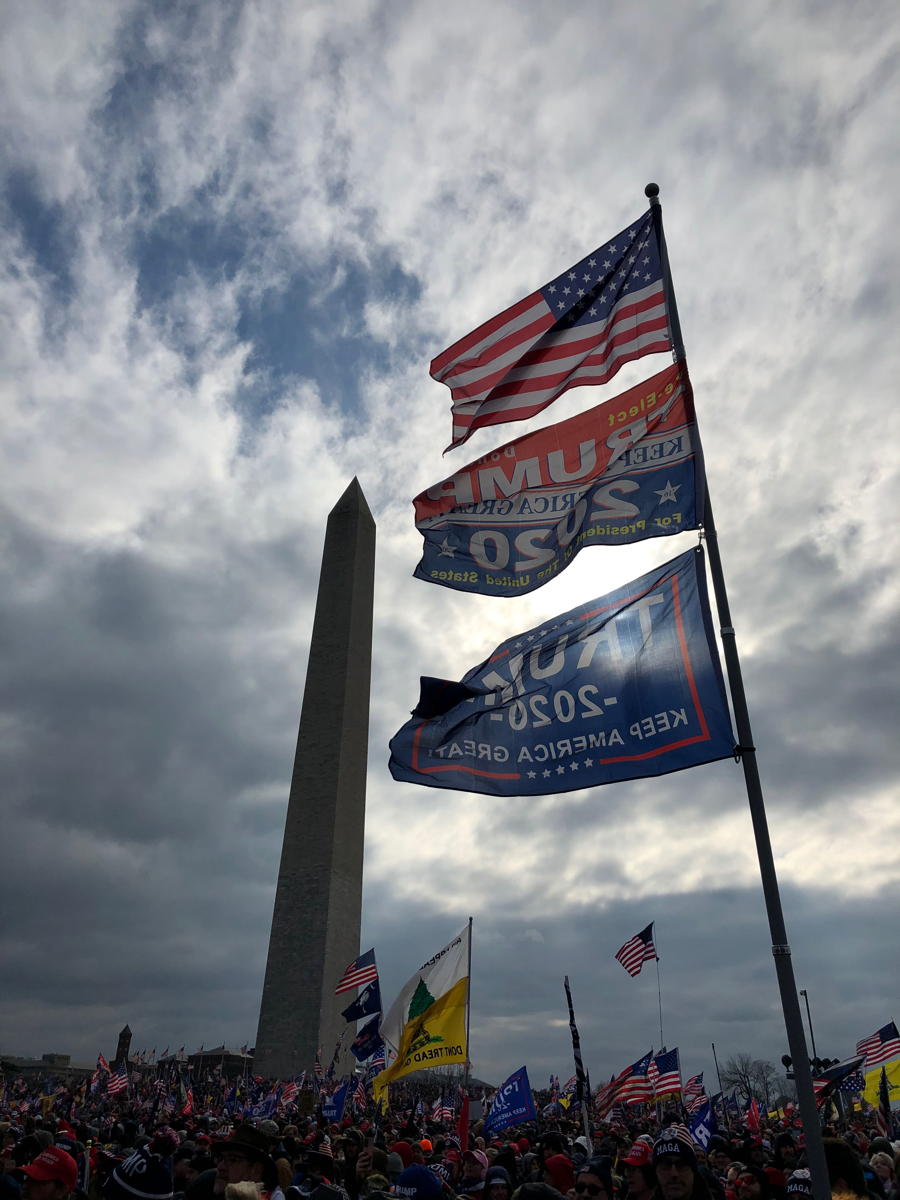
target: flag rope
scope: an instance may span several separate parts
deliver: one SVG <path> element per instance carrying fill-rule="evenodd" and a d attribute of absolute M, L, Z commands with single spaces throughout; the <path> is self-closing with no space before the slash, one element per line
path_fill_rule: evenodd
<path fill-rule="evenodd" d="M 831 1192 L 798 997 L 768 827 L 763 794 L 734 630 L 730 610 L 708 483 L 705 479 L 704 528 L 724 656 L 758 859 L 789 1049 L 795 1065 L 795 1080 L 815 1200 L 830 1200 Z M 646 188 L 658 242 L 673 356 L 688 371 L 664 234 L 658 185 L 651 183 Z"/>

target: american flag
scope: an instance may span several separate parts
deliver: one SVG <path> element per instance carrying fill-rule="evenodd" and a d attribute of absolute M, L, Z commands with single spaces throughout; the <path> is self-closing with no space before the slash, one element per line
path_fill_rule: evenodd
<path fill-rule="evenodd" d="M 180 1115 L 191 1115 L 194 1110 L 194 1097 L 192 1087 L 188 1087 Z"/>
<path fill-rule="evenodd" d="M 827 1099 L 836 1092 L 859 1093 L 865 1090 L 865 1079 L 860 1069 L 864 1061 L 862 1054 L 819 1072 L 812 1080 L 817 1106 L 822 1107 Z"/>
<path fill-rule="evenodd" d="M 281 1104 L 285 1106 L 293 1102 L 300 1090 L 300 1085 L 295 1081 L 282 1085 L 281 1098 Z"/>
<path fill-rule="evenodd" d="M 863 1070 L 869 1072 L 900 1056 L 900 1037 L 895 1023 L 891 1021 L 875 1033 L 857 1042 L 856 1047 L 856 1055 L 865 1055 Z"/>
<path fill-rule="evenodd" d="M 689 1078 L 684 1085 L 683 1092 L 683 1101 L 686 1106 L 692 1101 L 705 1095 L 705 1091 L 703 1083 L 703 1072 Z"/>
<path fill-rule="evenodd" d="M 353 1099 L 359 1111 L 363 1112 L 366 1108 L 368 1102 L 366 1088 L 364 1079 L 360 1077 L 357 1082 L 353 1095 Z"/>
<path fill-rule="evenodd" d="M 641 972 L 644 961 L 657 959 L 653 938 L 653 921 L 648 926 L 628 940 L 618 951 L 615 957 L 633 978 Z"/>
<path fill-rule="evenodd" d="M 616 1102 L 632 1105 L 640 1103 L 648 1103 L 652 1098 L 652 1091 L 648 1075 L 649 1068 L 652 1056 L 652 1051 L 630 1067 L 630 1074 L 623 1082 L 615 1098 Z"/>
<path fill-rule="evenodd" d="M 543 409 L 572 386 L 606 384 L 625 363 L 671 347 L 657 241 L 649 210 L 635 223 L 550 282 L 492 318 L 442 352 L 431 362 L 430 375 L 451 389 L 453 426 L 451 446 L 460 445 L 480 427 L 529 418 Z"/>
<path fill-rule="evenodd" d="M 128 1075 L 126 1066 L 123 1062 L 118 1068 L 116 1072 L 111 1073 L 107 1082 L 107 1091 L 109 1095 L 115 1095 L 128 1088 Z"/>
<path fill-rule="evenodd" d="M 97 1070 L 110 1072 L 110 1067 L 108 1062 L 105 1058 L 102 1053 L 98 1053 L 97 1066 Z"/>
<path fill-rule="evenodd" d="M 611 1077 L 609 1083 L 598 1089 L 594 1101 L 594 1105 L 597 1116 L 601 1119 L 605 1118 L 613 1108 L 622 1085 L 631 1075 L 632 1067 L 628 1066 L 617 1076 Z"/>
<path fill-rule="evenodd" d="M 681 1086 L 680 1062 L 678 1048 L 661 1053 L 652 1060 L 649 1068 L 648 1073 L 655 1097 L 661 1097 L 670 1094 L 680 1092 Z"/>
<path fill-rule="evenodd" d="M 384 1071 L 386 1064 L 386 1047 L 383 1041 L 380 1047 L 371 1058 L 369 1062 L 369 1071 Z"/>
<path fill-rule="evenodd" d="M 378 973 L 375 961 L 375 953 L 373 948 L 353 960 L 346 968 L 335 990 L 335 996 L 368 984 L 378 979 Z"/>
<path fill-rule="evenodd" d="M 431 1114 L 433 1120 L 440 1122 L 447 1122 L 452 1121 L 454 1115 L 454 1111 L 452 1107 L 445 1103 L 443 1094 L 434 1103 Z"/>

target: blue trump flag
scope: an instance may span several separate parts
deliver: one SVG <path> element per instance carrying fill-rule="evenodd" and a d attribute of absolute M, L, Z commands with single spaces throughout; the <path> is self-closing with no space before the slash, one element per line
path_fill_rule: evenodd
<path fill-rule="evenodd" d="M 490 1112 L 484 1124 L 484 1133 L 491 1138 L 500 1131 L 514 1125 L 535 1119 L 536 1111 L 526 1069 L 524 1065 L 512 1074 L 501 1086 L 494 1097 Z"/>
<path fill-rule="evenodd" d="M 423 678 L 419 705 L 391 742 L 390 772 L 398 780 L 492 795 L 543 795 L 667 773 L 734 755 L 734 740 L 709 612 L 703 553 L 698 547 L 614 591 L 508 639 L 458 683 Z"/>
<path fill-rule="evenodd" d="M 708 1100 L 702 1107 L 688 1117 L 688 1124 L 692 1139 L 705 1150 L 708 1146 L 711 1139 L 718 1132 L 718 1124 L 712 1106 L 712 1102 Z"/>
<path fill-rule="evenodd" d="M 345 1082 L 322 1104 L 321 1115 L 330 1123 L 338 1123 L 342 1120 L 349 1083 Z"/>
<path fill-rule="evenodd" d="M 423 557 L 415 571 L 416 577 L 458 590 L 504 596 L 529 593 L 553 579 L 586 547 L 626 544 L 651 537 L 669 536 L 700 525 L 703 511 L 704 479 L 689 379 L 683 364 L 674 364 L 636 387 L 592 409 L 511 442 L 458 470 L 414 499 L 416 525 L 424 540 Z"/>

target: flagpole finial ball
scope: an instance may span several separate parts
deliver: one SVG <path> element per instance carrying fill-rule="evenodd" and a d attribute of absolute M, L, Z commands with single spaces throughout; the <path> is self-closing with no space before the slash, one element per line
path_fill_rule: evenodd
<path fill-rule="evenodd" d="M 647 198 L 653 198 L 659 196 L 659 188 L 658 184 L 652 182 L 647 184 L 644 190 Z"/>

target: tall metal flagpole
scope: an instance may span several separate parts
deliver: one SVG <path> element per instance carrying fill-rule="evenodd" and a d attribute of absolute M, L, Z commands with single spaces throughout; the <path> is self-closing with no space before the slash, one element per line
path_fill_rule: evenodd
<path fill-rule="evenodd" d="M 815 1200 L 830 1200 L 831 1192 L 801 1015 L 768 827 L 760 778 L 737 648 L 707 480 L 705 490 L 704 534 L 708 548 L 710 569 L 720 625 L 720 631 L 738 739 L 736 750 L 741 759 L 753 828 L 788 1043 L 793 1063 L 806 1150 Z M 674 361 L 683 362 L 686 370 L 685 355 L 663 229 L 658 185 L 651 183 L 644 189 L 650 205 L 659 246 Z"/>
<path fill-rule="evenodd" d="M 665 1048 L 665 1042 L 663 1034 L 663 1025 L 660 976 L 659 959 L 658 952 L 655 955 L 658 989 L 659 1015 L 660 1037 L 660 1054 Z M 656 941 L 654 937 L 654 949 L 656 945 Z"/>

